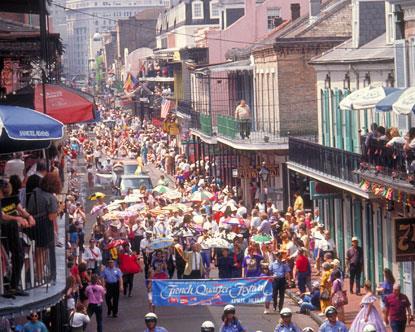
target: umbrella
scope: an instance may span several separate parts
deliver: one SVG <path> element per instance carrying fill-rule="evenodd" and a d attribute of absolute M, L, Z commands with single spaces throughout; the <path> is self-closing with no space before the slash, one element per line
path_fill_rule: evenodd
<path fill-rule="evenodd" d="M 394 111 L 398 114 L 406 115 L 412 113 L 410 112 L 415 112 L 415 87 L 411 87 L 404 90 L 397 100 L 392 106 Z"/>
<path fill-rule="evenodd" d="M 162 249 L 165 248 L 169 247 L 174 244 L 174 240 L 171 238 L 159 238 L 157 239 L 156 239 L 150 243 L 150 248 L 154 250 Z"/>
<path fill-rule="evenodd" d="M 196 224 L 203 224 L 204 220 L 204 217 L 201 215 L 197 215 L 193 217 L 193 222 Z"/>
<path fill-rule="evenodd" d="M 244 227 L 246 226 L 244 220 L 244 219 L 236 217 L 229 217 L 223 221 L 223 223 L 234 226 L 239 226 Z"/>
<path fill-rule="evenodd" d="M 99 204 L 101 205 L 96 205 L 91 209 L 90 213 L 91 215 L 95 215 L 97 214 L 107 207 L 107 205 L 105 204 Z"/>
<path fill-rule="evenodd" d="M 111 240 L 106 247 L 106 249 L 110 249 L 115 248 L 119 246 L 123 245 L 128 242 L 125 240 L 118 239 L 116 240 Z"/>
<path fill-rule="evenodd" d="M 155 192 L 161 194 L 168 193 L 166 192 L 170 191 L 170 188 L 166 187 L 168 186 L 161 185 L 159 185 L 154 188 L 153 187 L 153 192 Z"/>
<path fill-rule="evenodd" d="M 225 213 L 227 209 L 233 212 L 233 211 L 237 211 L 238 208 L 235 205 L 232 201 L 230 201 L 222 205 L 220 209 L 218 210 L 220 211 L 224 213 Z"/>
<path fill-rule="evenodd" d="M 393 105 L 399 98 L 405 90 L 401 89 L 394 92 L 388 95 L 376 104 L 376 109 L 374 109 L 378 112 L 388 112 L 392 111 L 393 107 Z"/>
<path fill-rule="evenodd" d="M 91 200 L 97 200 L 99 198 L 105 198 L 106 195 L 104 193 L 100 192 L 95 192 L 94 194 L 90 195 L 88 199 Z"/>
<path fill-rule="evenodd" d="M 144 196 L 140 194 L 131 194 L 129 195 L 124 198 L 124 202 L 127 203 L 133 203 L 140 202 L 141 200 Z"/>
<path fill-rule="evenodd" d="M 208 200 L 213 196 L 210 192 L 202 190 L 198 191 L 197 191 L 192 194 L 190 200 L 194 202 L 201 202 L 207 200 Z"/>
<path fill-rule="evenodd" d="M 210 238 L 205 241 L 206 245 L 210 247 L 211 248 L 229 248 L 230 245 L 229 242 L 222 238 Z"/>
<path fill-rule="evenodd" d="M 0 128 L 1 132 L 5 132 L 10 139 L 15 140 L 35 141 L 48 140 L 53 140 L 62 139 L 64 132 L 64 127 L 62 123 L 45 114 L 26 108 L 16 106 L 0 105 Z"/>
<path fill-rule="evenodd" d="M 338 106 L 343 110 L 357 110 L 373 108 L 377 105 L 376 104 L 386 97 L 388 95 L 398 90 L 395 88 L 377 87 L 370 86 L 354 91 L 343 99 Z"/>
<path fill-rule="evenodd" d="M 262 234 L 258 234 L 252 237 L 252 241 L 259 244 L 264 244 L 271 243 L 272 241 L 272 237 L 270 235 Z"/>
<path fill-rule="evenodd" d="M 179 192 L 175 190 L 172 190 L 168 189 L 170 190 L 162 195 L 171 200 L 177 199 L 182 197 L 182 194 Z"/>
<path fill-rule="evenodd" d="M 137 211 L 141 210 L 145 208 L 145 204 L 143 203 L 137 203 L 139 204 L 134 204 L 128 207 L 127 210 L 132 211 Z"/>
<path fill-rule="evenodd" d="M 220 211 L 220 210 L 222 206 L 223 205 L 219 203 L 215 203 L 212 208 L 213 211 Z"/>

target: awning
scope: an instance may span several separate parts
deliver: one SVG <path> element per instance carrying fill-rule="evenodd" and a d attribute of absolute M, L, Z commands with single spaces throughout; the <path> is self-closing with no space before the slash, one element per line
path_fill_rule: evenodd
<path fill-rule="evenodd" d="M 342 110 L 357 110 L 370 109 L 375 107 L 377 103 L 378 103 L 388 95 L 398 90 L 399 89 L 394 88 L 376 87 L 369 86 L 364 88 L 354 91 L 342 100 L 339 105 Z"/>
<path fill-rule="evenodd" d="M 195 72 L 206 72 L 204 71 L 213 72 L 236 71 L 247 70 L 253 70 L 253 65 L 252 67 L 251 62 L 248 58 L 244 60 L 234 61 L 221 64 L 213 65 L 201 68 L 196 70 Z"/>
<path fill-rule="evenodd" d="M 72 124 L 92 121 L 95 117 L 93 96 L 87 94 L 70 88 L 57 85 L 47 84 L 45 85 L 46 93 L 46 114 L 47 114 L 65 124 Z M 43 100 L 42 85 L 38 84 L 35 88 L 35 107 L 36 111 L 43 113 Z"/>

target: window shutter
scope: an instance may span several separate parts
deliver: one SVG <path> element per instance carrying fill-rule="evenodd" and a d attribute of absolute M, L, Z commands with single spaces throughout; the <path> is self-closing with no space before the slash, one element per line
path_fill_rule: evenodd
<path fill-rule="evenodd" d="M 395 59 L 395 77 L 396 87 L 398 87 L 402 88 L 407 87 L 408 83 L 408 68 L 406 54 L 406 44 L 405 40 L 400 39 L 402 40 L 397 40 L 395 43 L 394 53 Z"/>
<path fill-rule="evenodd" d="M 335 142 L 335 147 L 340 148 L 338 149 L 343 149 L 343 141 L 342 128 L 343 130 L 342 112 L 339 106 L 339 103 L 341 99 L 341 93 L 339 89 L 335 89 L 333 101 L 333 111 L 334 109 L 336 115 L 335 118 L 335 133 L 336 137 Z"/>
<path fill-rule="evenodd" d="M 324 133 L 324 140 L 323 144 L 326 146 L 330 146 L 330 125 L 329 106 L 329 93 L 330 93 L 328 89 L 323 90 L 323 105 L 324 125 L 324 129 L 323 127 Z"/>

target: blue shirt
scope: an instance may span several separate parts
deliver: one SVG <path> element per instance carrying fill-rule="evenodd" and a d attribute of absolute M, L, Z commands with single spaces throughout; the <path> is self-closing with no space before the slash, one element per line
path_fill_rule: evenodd
<path fill-rule="evenodd" d="M 122 275 L 122 273 L 120 269 L 115 267 L 113 268 L 106 267 L 102 273 L 101 275 L 104 279 L 106 283 L 116 283 L 121 279 Z"/>
<path fill-rule="evenodd" d="M 43 322 L 39 321 L 34 322 L 36 323 L 31 322 L 27 322 L 23 327 L 23 332 L 48 332 L 48 330 Z"/>
<path fill-rule="evenodd" d="M 226 324 L 223 323 L 221 327 L 220 332 L 241 332 L 245 331 L 245 329 L 238 320 L 234 320 L 232 323 L 224 325 Z"/>
<path fill-rule="evenodd" d="M 301 328 L 300 330 L 297 325 L 293 323 L 291 323 L 288 325 L 278 324 L 274 330 L 274 332 L 301 332 Z"/>
<path fill-rule="evenodd" d="M 269 267 L 270 271 L 274 277 L 281 278 L 285 277 L 285 275 L 291 271 L 290 268 L 287 263 L 275 261 L 271 263 Z"/>
<path fill-rule="evenodd" d="M 168 332 L 164 327 L 160 327 L 156 326 L 154 330 L 156 332 Z M 148 327 L 144 332 L 149 332 L 149 331 Z"/>
<path fill-rule="evenodd" d="M 333 325 L 327 320 L 323 322 L 319 329 L 319 332 L 348 332 L 348 330 L 344 323 L 343 323 L 339 321 L 335 321 L 337 322 Z"/>

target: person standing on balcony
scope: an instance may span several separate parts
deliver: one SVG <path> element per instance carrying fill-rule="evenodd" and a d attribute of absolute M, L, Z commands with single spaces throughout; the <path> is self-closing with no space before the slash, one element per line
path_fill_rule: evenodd
<path fill-rule="evenodd" d="M 245 137 L 249 139 L 251 127 L 250 118 L 250 109 L 245 100 L 241 99 L 240 103 L 236 108 L 235 113 L 235 117 L 239 124 L 241 138 L 244 139 Z"/>

